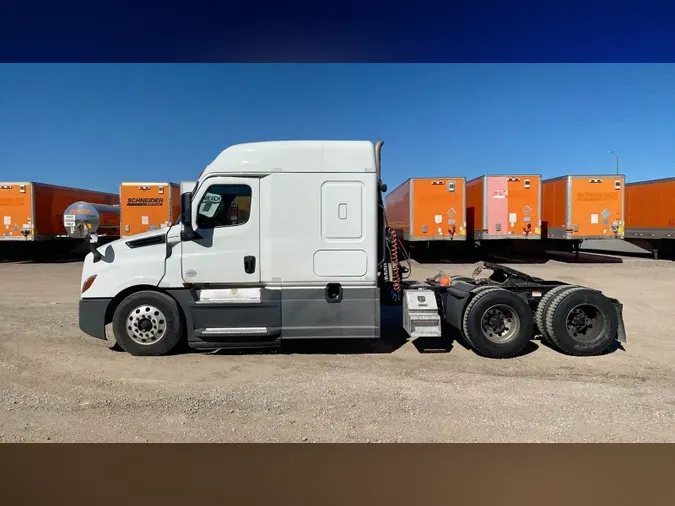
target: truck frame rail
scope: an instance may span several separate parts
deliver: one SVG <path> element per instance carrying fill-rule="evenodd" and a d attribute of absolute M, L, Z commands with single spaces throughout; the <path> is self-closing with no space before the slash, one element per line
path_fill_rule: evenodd
<path fill-rule="evenodd" d="M 618 300 L 604 295 L 601 291 L 557 281 L 545 280 L 496 263 L 485 262 L 476 269 L 471 277 L 442 275 L 419 282 L 404 282 L 404 327 L 411 337 L 440 336 L 442 324 L 447 324 L 458 330 L 466 342 L 479 354 L 495 358 L 508 358 L 519 354 L 537 334 L 548 344 L 566 354 L 582 356 L 603 354 L 614 341 L 627 342 L 623 316 L 623 306 Z M 435 306 L 426 308 L 427 314 L 418 306 L 411 310 L 406 302 L 417 297 L 429 298 L 432 293 L 435 299 Z M 438 329 L 429 327 L 428 322 L 434 310 L 439 314 Z M 484 270 L 492 271 L 488 277 L 479 277 Z"/>

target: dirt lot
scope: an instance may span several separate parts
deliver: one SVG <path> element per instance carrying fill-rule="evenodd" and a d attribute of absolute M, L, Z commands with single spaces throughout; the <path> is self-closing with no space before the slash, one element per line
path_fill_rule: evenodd
<path fill-rule="evenodd" d="M 0 264 L 2 287 L 0 307 L 0 442 L 107 442 L 162 441 L 313 442 L 474 442 L 592 442 L 675 442 L 675 313 L 672 308 L 675 262 L 624 257 L 624 263 L 569 263 L 558 261 L 518 267 L 532 274 L 597 287 L 624 301 L 628 345 L 603 357 L 577 358 L 564 356 L 537 342 L 526 356 L 503 361 L 480 358 L 457 343 L 431 350 L 426 343 L 382 341 L 366 347 L 340 343 L 296 345 L 275 353 L 202 354 L 194 353 L 159 358 L 137 358 L 108 349 L 109 343 L 82 335 L 77 326 L 77 302 L 81 263 L 43 264 Z M 439 266 L 413 266 L 417 279 L 437 273 Z M 449 273 L 470 274 L 472 264 L 442 266 Z"/>

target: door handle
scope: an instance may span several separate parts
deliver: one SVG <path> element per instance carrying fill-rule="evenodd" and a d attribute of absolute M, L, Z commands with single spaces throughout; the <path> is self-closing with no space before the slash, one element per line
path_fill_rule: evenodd
<path fill-rule="evenodd" d="M 328 303 L 337 303 L 341 302 L 343 295 L 343 291 L 342 286 L 338 283 L 329 283 L 325 289 L 325 298 Z"/>
<path fill-rule="evenodd" d="M 245 256 L 244 259 L 244 266 L 245 272 L 249 274 L 253 274 L 255 272 L 256 266 L 256 258 L 253 256 Z"/>

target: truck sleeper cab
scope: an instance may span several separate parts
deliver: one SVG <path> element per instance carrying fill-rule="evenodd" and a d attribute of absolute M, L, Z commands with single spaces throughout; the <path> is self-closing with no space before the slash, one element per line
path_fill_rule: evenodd
<path fill-rule="evenodd" d="M 383 304 L 403 305 L 403 325 L 412 337 L 442 335 L 442 320 L 458 328 L 472 347 L 482 355 L 505 358 L 519 354 L 533 336 L 536 325 L 559 349 L 576 355 L 602 352 L 615 338 L 624 338 L 620 303 L 593 290 L 540 280 L 493 265 L 494 275 L 488 279 L 457 278 L 450 281 L 403 282 L 401 264 L 391 259 L 391 242 L 401 240 L 388 228 L 381 194 L 387 189 L 380 181 L 380 144 L 363 141 L 281 141 L 234 145 L 224 150 L 204 169 L 192 190 L 181 194 L 181 219 L 173 226 L 128 237 L 97 248 L 93 243 L 83 266 L 79 315 L 79 327 L 90 336 L 106 339 L 105 325 L 111 323 L 116 342 L 127 352 L 137 355 L 163 355 L 184 341 L 194 349 L 266 347 L 280 345 L 283 340 L 315 338 L 381 338 L 380 309 Z"/>

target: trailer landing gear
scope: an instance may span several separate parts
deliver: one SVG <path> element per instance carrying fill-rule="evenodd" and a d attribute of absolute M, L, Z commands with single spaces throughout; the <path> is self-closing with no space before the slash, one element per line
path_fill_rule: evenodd
<path fill-rule="evenodd" d="M 579 255 L 580 251 L 581 241 L 574 241 L 573 244 L 573 249 L 575 257 L 575 261 L 578 261 L 579 259 Z"/>

